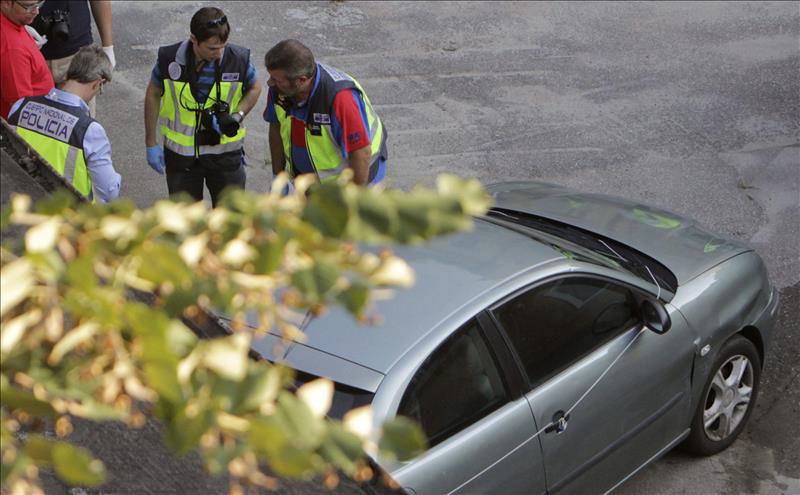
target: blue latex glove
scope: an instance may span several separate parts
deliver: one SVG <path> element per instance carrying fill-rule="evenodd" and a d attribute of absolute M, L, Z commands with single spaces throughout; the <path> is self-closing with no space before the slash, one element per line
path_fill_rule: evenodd
<path fill-rule="evenodd" d="M 218 120 L 216 115 L 212 115 L 212 128 L 217 134 L 222 135 L 222 133 L 220 129 Z"/>
<path fill-rule="evenodd" d="M 160 174 L 164 174 L 165 165 L 163 149 L 160 146 L 156 145 L 155 146 L 147 147 L 146 149 L 147 157 L 147 161 L 151 168 Z"/>

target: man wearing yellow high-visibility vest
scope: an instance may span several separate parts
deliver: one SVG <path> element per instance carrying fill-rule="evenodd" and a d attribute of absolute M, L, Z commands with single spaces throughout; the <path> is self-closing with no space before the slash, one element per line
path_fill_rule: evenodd
<path fill-rule="evenodd" d="M 148 164 L 159 173 L 166 173 L 169 194 L 187 193 L 196 200 L 203 200 L 204 186 L 208 188 L 212 205 L 216 205 L 223 190 L 228 187 L 244 188 L 246 179 L 243 146 L 246 130 L 240 123 L 258 100 L 262 88 L 257 82 L 255 69 L 249 60 L 250 50 L 227 42 L 231 29 L 225 14 L 219 8 L 205 7 L 197 11 L 191 19 L 189 40 L 159 48 L 157 61 L 146 91 L 144 106 L 145 138 Z M 163 138 L 163 150 L 157 142 L 156 131 L 158 122 Z"/>
<path fill-rule="evenodd" d="M 45 95 L 21 98 L 11 108 L 8 121 L 17 134 L 42 156 L 50 165 L 88 199 L 98 202 L 108 202 L 118 197 L 122 178 L 114 169 L 111 158 L 111 145 L 104 129 L 97 121 L 90 117 L 88 102 L 101 92 L 103 85 L 112 79 L 112 64 L 101 48 L 95 45 L 89 45 L 80 49 L 72 59 L 68 68 L 65 81 Z"/>
<path fill-rule="evenodd" d="M 385 178 L 387 161 L 386 131 L 363 88 L 354 78 L 339 70 L 316 61 L 310 49 L 297 40 L 289 39 L 280 42 L 268 51 L 265 57 L 265 65 L 269 73 L 267 106 L 263 117 L 269 124 L 269 142 L 273 173 L 277 174 L 286 170 L 292 178 L 302 174 L 315 174 L 320 181 L 334 180 L 347 168 L 353 169 L 353 182 L 362 185 L 375 185 Z"/>

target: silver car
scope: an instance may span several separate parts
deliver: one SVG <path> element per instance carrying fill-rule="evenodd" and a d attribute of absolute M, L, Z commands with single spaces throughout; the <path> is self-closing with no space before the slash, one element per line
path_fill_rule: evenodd
<path fill-rule="evenodd" d="M 417 285 L 376 306 L 384 321 L 378 328 L 362 327 L 341 310 L 308 323 L 306 344 L 294 344 L 280 356 L 273 355 L 275 338 L 271 336 L 257 342 L 254 349 L 270 359 L 283 361 L 300 371 L 301 380 L 323 375 L 337 383 L 332 416 L 339 416 L 353 407 L 372 403 L 375 425 L 398 414 L 418 420 L 428 439 L 429 449 L 408 463 L 377 459 L 408 492 L 418 494 L 481 493 L 602 493 L 613 489 L 678 444 L 706 456 L 727 448 L 741 432 L 756 402 L 761 372 L 778 303 L 761 258 L 748 246 L 713 235 L 679 215 L 615 197 L 581 193 L 545 183 L 517 182 L 488 186 L 495 205 L 486 217 L 476 219 L 474 230 L 442 238 L 424 246 L 396 250 L 417 272 Z"/>

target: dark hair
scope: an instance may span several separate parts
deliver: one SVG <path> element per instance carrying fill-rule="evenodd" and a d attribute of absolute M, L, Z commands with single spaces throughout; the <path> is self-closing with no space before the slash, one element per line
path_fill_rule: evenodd
<path fill-rule="evenodd" d="M 112 66 L 110 60 L 101 47 L 94 45 L 89 45 L 81 48 L 74 56 L 70 62 L 65 80 L 73 80 L 82 83 L 89 83 L 101 78 L 105 79 L 109 83 L 112 78 Z"/>
<path fill-rule="evenodd" d="M 224 13 L 221 9 L 214 7 L 203 7 L 194 14 L 190 23 L 190 32 L 194 35 L 198 42 L 203 42 L 213 37 L 218 36 L 221 42 L 226 42 L 230 33 L 230 26 Z"/>
<path fill-rule="evenodd" d="M 290 79 L 295 79 L 302 76 L 310 77 L 314 75 L 316 67 L 315 59 L 310 49 L 297 40 L 293 39 L 287 39 L 278 43 L 267 52 L 265 56 L 265 65 L 268 70 L 284 70 Z"/>

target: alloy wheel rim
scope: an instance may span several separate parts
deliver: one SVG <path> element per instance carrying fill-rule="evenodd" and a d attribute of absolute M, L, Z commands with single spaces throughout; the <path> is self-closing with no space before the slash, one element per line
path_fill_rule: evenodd
<path fill-rule="evenodd" d="M 703 413 L 704 430 L 709 439 L 716 441 L 721 441 L 729 437 L 742 422 L 751 404 L 754 377 L 752 363 L 745 355 L 735 355 L 728 359 L 716 371 L 705 400 L 705 407 Z"/>

